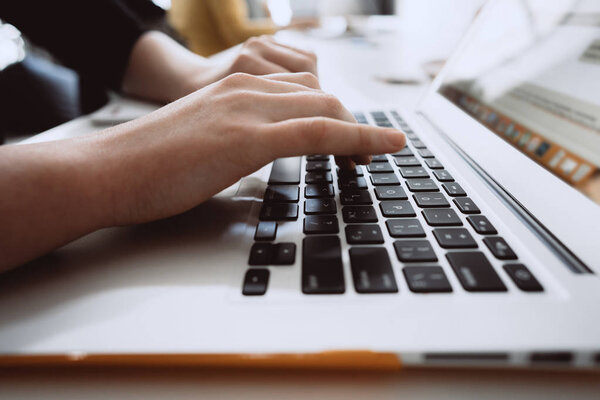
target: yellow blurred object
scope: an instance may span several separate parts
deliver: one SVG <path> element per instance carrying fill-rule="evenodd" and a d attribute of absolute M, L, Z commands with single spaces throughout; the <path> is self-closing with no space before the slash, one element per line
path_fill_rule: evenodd
<path fill-rule="evenodd" d="M 268 18 L 250 20 L 246 0 L 172 0 L 171 8 L 169 14 L 169 19 L 172 25 L 187 42 L 191 50 L 203 56 L 208 56 L 243 42 L 253 36 L 259 36 L 265 34 L 274 34 L 277 26 Z"/>

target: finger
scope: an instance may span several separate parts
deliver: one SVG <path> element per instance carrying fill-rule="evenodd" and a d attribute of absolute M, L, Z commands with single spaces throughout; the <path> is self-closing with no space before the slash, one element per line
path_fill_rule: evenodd
<path fill-rule="evenodd" d="M 249 51 L 244 51 L 239 54 L 231 68 L 236 71 L 243 71 L 250 74 L 257 75 L 264 75 L 276 73 L 289 73 L 290 71 L 282 66 L 272 62 L 260 56 Z"/>
<path fill-rule="evenodd" d="M 350 157 L 346 156 L 335 156 L 335 161 L 338 166 L 343 170 L 351 170 L 357 167 L 355 163 Z"/>
<path fill-rule="evenodd" d="M 302 53 L 290 49 L 273 42 L 264 40 L 255 40 L 250 46 L 267 60 L 283 67 L 292 72 L 308 72 L 316 74 L 316 60 Z"/>
<path fill-rule="evenodd" d="M 295 51 L 315 60 L 316 63 L 317 58 L 316 54 L 314 52 L 287 45 L 277 41 L 271 36 L 264 36 L 263 38 L 270 41 L 271 42 L 289 50 Z"/>
<path fill-rule="evenodd" d="M 272 80 L 292 83 L 302 85 L 309 88 L 316 89 L 320 89 L 320 85 L 317 77 L 311 73 L 304 72 L 300 73 L 271 74 L 263 77 Z"/>
<path fill-rule="evenodd" d="M 336 163 L 341 169 L 350 170 L 355 168 L 357 164 L 362 165 L 366 165 L 370 163 L 372 159 L 372 156 L 358 155 L 353 156 L 335 156 Z"/>
<path fill-rule="evenodd" d="M 221 80 L 219 84 L 228 85 L 235 89 L 245 90 L 249 92 L 253 92 L 254 96 L 267 96 L 270 94 L 281 94 L 307 91 L 320 92 L 316 89 L 313 89 L 302 84 L 295 83 L 293 79 L 286 78 L 286 76 L 293 75 L 289 73 L 260 76 L 243 73 L 235 73 Z M 260 101 L 268 101 L 274 99 L 266 97 Z M 269 77 L 281 77 L 278 79 L 274 79 Z"/>
<path fill-rule="evenodd" d="M 252 93 L 252 97 L 247 100 L 255 104 L 259 104 L 263 110 L 264 114 L 269 116 L 271 121 L 275 122 L 291 119 L 318 117 L 324 117 L 341 120 L 354 123 L 354 119 L 352 115 L 341 103 L 337 98 L 333 96 L 320 91 L 306 89 L 301 91 L 274 94 L 261 92 Z"/>
<path fill-rule="evenodd" d="M 273 158 L 311 154 L 359 155 L 382 154 L 396 152 L 403 148 L 407 142 L 403 133 L 395 129 L 377 127 L 361 124 L 351 123 L 334 119 L 317 117 L 315 118 L 307 118 L 293 119 L 267 125 L 261 139 L 265 139 L 271 148 Z"/>

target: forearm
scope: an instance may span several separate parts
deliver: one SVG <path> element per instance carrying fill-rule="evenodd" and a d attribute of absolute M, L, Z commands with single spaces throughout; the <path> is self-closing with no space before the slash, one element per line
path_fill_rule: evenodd
<path fill-rule="evenodd" d="M 109 224 L 108 218 L 109 212 L 106 206 L 111 202 L 103 188 L 105 180 L 100 167 L 95 161 L 101 156 L 89 139 L 79 139 L 38 144 L 5 146 L 0 147 L 0 206 L 0 255 L 0 272 L 30 260 L 87 233 Z"/>
<path fill-rule="evenodd" d="M 159 32 L 150 31 L 140 37 L 132 50 L 123 81 L 122 88 L 126 94 L 162 103 L 170 102 L 188 94 L 197 89 L 213 82 L 223 76 L 211 61 L 189 51 L 167 36 Z"/>

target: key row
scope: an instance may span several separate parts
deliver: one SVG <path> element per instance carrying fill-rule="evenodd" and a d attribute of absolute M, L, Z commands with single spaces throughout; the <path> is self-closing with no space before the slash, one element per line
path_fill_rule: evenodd
<path fill-rule="evenodd" d="M 341 246 L 338 236 L 324 236 L 319 238 L 313 237 L 305 238 L 303 242 L 302 283 L 302 291 L 306 294 L 340 294 L 346 291 L 341 253 Z M 349 251 L 352 280 L 357 293 L 397 293 L 398 289 L 394 272 L 387 251 L 384 247 L 353 247 Z M 471 292 L 507 292 L 507 287 L 482 252 L 450 252 L 445 254 L 450 266 L 464 290 Z M 418 293 L 452 292 L 452 287 L 443 269 L 439 266 L 405 266 L 402 271 L 410 291 Z M 507 264 L 502 267 L 518 288 L 527 292 L 543 292 L 543 288 L 524 264 Z M 268 285 L 269 273 L 267 269 L 252 268 L 247 271 L 244 281 L 243 295 L 260 295 L 265 293 Z M 410 250 L 406 249 L 402 251 L 428 253 L 429 249 L 415 242 Z"/>

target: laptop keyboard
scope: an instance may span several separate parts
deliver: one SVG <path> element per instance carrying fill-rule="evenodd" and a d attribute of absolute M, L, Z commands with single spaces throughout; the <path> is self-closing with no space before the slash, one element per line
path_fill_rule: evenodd
<path fill-rule="evenodd" d="M 528 292 L 540 292 L 544 289 L 526 266 L 518 261 L 518 256 L 461 186 L 400 116 L 393 110 L 391 115 L 406 134 L 409 144 L 396 154 L 374 156 L 371 164 L 348 171 L 336 169 L 336 179 L 334 183 L 332 156 L 326 155 L 306 155 L 305 171 L 301 171 L 302 157 L 279 159 L 274 162 L 257 224 L 242 288 L 242 294 L 250 296 L 267 294 L 270 274 L 269 266 L 295 265 L 296 257 L 301 257 L 301 291 L 305 294 L 341 294 L 347 291 L 342 258 L 342 241 L 350 245 L 349 254 L 352 288 L 359 294 L 398 293 L 398 279 L 405 279 L 408 288 L 415 293 L 448 293 L 459 289 L 452 287 L 437 257 L 445 257 L 463 290 L 470 292 L 508 292 L 501 276 L 512 280 L 518 289 Z M 277 242 L 278 224 L 303 218 L 302 228 L 304 236 L 300 251 L 296 251 L 296 243 Z M 394 126 L 383 111 L 370 113 L 377 126 L 390 127 Z M 497 271 L 484 253 L 477 249 L 485 245 L 495 258 L 505 263 L 501 271 Z M 390 257 L 395 257 L 403 265 L 401 278 L 394 273 Z M 383 246 L 386 235 L 393 238 L 393 255 Z M 366 114 L 359 113 L 354 115 L 359 123 L 368 123 Z M 469 225 L 463 224 L 460 215 L 465 215 Z M 433 229 L 425 231 L 421 220 Z M 443 250 L 443 254 L 431 244 L 435 242 Z M 337 203 L 341 205 L 341 222 L 339 216 Z M 377 206 L 383 218 L 378 217 Z M 304 195 L 303 205 L 300 194 Z M 304 172 L 304 185 L 301 177 Z"/>

